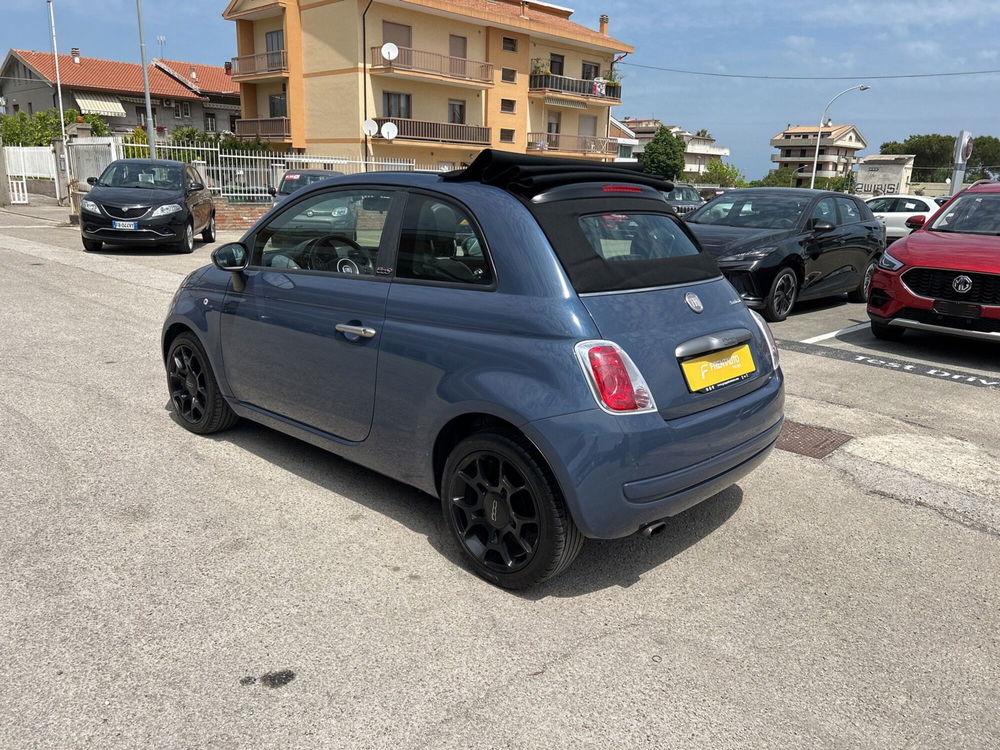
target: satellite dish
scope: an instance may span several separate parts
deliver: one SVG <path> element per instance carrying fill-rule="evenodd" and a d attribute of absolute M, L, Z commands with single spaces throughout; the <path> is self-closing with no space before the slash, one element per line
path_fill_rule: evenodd
<path fill-rule="evenodd" d="M 398 134 L 398 127 L 393 122 L 385 122 L 381 127 L 381 136 L 387 140 L 393 140 Z"/>
<path fill-rule="evenodd" d="M 386 60 L 391 62 L 398 58 L 399 54 L 399 49 L 397 45 L 391 42 L 384 43 L 380 49 L 381 56 Z"/>
<path fill-rule="evenodd" d="M 372 119 L 368 119 L 363 122 L 362 128 L 365 135 L 369 137 L 373 137 L 377 135 L 379 131 L 378 123 Z"/>

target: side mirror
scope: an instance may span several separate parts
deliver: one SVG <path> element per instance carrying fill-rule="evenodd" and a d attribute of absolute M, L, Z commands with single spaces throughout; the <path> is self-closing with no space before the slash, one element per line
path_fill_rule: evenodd
<path fill-rule="evenodd" d="M 926 223 L 926 217 L 923 215 L 915 215 L 906 219 L 905 222 L 906 227 L 915 230 L 920 228 Z"/>
<path fill-rule="evenodd" d="M 194 182 L 189 185 L 188 192 L 194 192 L 204 190 L 204 186 L 202 183 Z"/>
<path fill-rule="evenodd" d="M 88 185 L 95 186 L 98 182 L 98 178 L 96 177 L 87 177 L 86 181 Z"/>
<path fill-rule="evenodd" d="M 831 231 L 835 228 L 833 224 L 827 221 L 822 220 L 818 220 L 813 223 L 812 230 L 817 233 L 823 233 Z"/>
<path fill-rule="evenodd" d="M 267 189 L 268 194 L 272 196 L 276 196 L 277 192 L 276 188 L 270 185 Z"/>
<path fill-rule="evenodd" d="M 211 258 L 214 265 L 221 270 L 232 272 L 239 272 L 245 270 L 249 262 L 249 254 L 247 248 L 242 243 L 236 242 L 232 242 L 220 246 L 214 249 L 211 255 Z"/>

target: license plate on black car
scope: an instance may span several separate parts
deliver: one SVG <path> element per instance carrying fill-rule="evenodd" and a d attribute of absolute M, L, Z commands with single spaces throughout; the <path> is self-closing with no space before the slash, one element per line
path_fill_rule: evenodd
<path fill-rule="evenodd" d="M 112 224 L 114 229 L 119 230 L 136 230 L 138 227 L 138 223 L 135 221 L 113 221 Z"/>
<path fill-rule="evenodd" d="M 944 300 L 934 300 L 933 309 L 936 313 L 957 317 L 976 319 L 981 317 L 982 310 L 980 305 L 969 303 Z"/>

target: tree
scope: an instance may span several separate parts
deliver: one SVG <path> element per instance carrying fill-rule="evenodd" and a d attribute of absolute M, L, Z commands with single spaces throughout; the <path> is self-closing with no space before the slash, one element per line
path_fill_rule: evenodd
<path fill-rule="evenodd" d="M 696 136 L 700 137 L 711 138 L 709 131 L 703 128 L 698 130 L 695 134 Z"/>
<path fill-rule="evenodd" d="M 672 179 L 683 173 L 685 144 L 684 139 L 674 136 L 666 126 L 661 126 L 652 139 L 646 146 L 639 158 L 644 172 Z"/>
<path fill-rule="evenodd" d="M 942 182 L 950 176 L 955 142 L 954 136 L 935 134 L 924 135 L 912 135 L 902 142 L 891 142 L 883 143 L 880 148 L 880 154 L 914 154 L 914 180 L 922 182 Z"/>
<path fill-rule="evenodd" d="M 973 151 L 968 161 L 966 179 L 971 182 L 980 179 L 994 179 L 1000 176 L 1000 139 L 992 136 L 981 135 L 974 138 Z"/>
<path fill-rule="evenodd" d="M 734 165 L 724 163 L 719 159 L 712 159 L 709 162 L 703 175 L 703 182 L 710 184 L 715 184 L 721 187 L 741 187 L 745 185 L 745 181 L 744 177 Z"/>
<path fill-rule="evenodd" d="M 794 187 L 796 180 L 801 175 L 788 168 L 781 168 L 770 170 L 762 179 L 751 182 L 748 186 L 759 187 Z"/>
<path fill-rule="evenodd" d="M 55 108 L 30 114 L 22 112 L 0 116 L 0 137 L 6 145 L 47 146 L 54 140 L 61 137 L 58 112 Z M 110 129 L 101 117 L 91 114 L 82 115 L 74 109 L 64 110 L 64 124 L 69 125 L 80 118 L 91 126 L 92 134 L 96 136 L 105 136 L 110 134 Z"/>

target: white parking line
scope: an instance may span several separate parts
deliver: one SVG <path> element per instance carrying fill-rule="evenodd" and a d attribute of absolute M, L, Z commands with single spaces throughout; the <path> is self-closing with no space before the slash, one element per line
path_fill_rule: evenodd
<path fill-rule="evenodd" d="M 856 331 L 861 330 L 870 326 L 870 323 L 864 322 L 839 330 L 827 333 L 803 340 L 799 343 L 810 344 L 814 344 L 829 339 L 833 338 L 839 335 Z"/>

